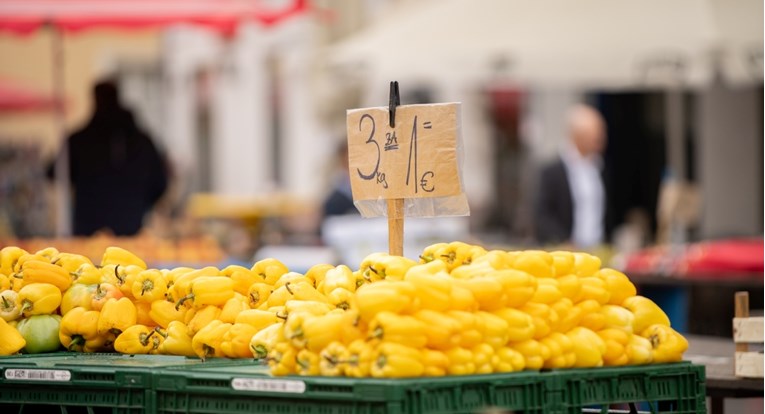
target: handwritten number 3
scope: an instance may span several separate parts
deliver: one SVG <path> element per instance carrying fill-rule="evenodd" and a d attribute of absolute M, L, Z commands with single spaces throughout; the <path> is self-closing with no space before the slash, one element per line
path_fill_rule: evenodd
<path fill-rule="evenodd" d="M 375 124 L 374 120 L 372 116 L 368 114 L 364 114 L 361 118 L 359 122 L 359 131 L 363 130 L 362 129 L 362 124 L 364 121 L 364 119 L 369 119 L 372 124 L 372 128 L 368 139 L 365 143 L 367 144 L 372 143 L 376 146 L 377 154 L 377 159 L 376 164 L 374 169 L 371 173 L 367 175 L 363 174 L 359 168 L 356 169 L 360 177 L 365 180 L 371 180 L 375 178 L 378 172 L 380 161 L 380 147 L 378 143 L 374 138 L 375 128 Z"/>

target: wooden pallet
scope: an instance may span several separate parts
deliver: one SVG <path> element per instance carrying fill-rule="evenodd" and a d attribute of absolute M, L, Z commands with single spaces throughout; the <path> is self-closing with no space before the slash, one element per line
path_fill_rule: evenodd
<path fill-rule="evenodd" d="M 735 317 L 733 320 L 733 334 L 736 345 L 735 360 L 735 375 L 739 377 L 752 378 L 763 378 L 763 366 L 765 362 L 762 351 L 756 352 L 750 352 L 749 348 L 749 344 L 763 344 L 763 327 L 765 320 L 761 317 L 749 317 L 749 301 L 748 292 L 737 292 L 735 296 Z"/>

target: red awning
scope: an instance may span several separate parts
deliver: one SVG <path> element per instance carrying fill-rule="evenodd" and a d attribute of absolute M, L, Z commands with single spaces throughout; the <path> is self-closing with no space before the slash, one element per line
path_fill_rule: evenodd
<path fill-rule="evenodd" d="M 13 81 L 6 79 L 0 79 L 0 112 L 19 111 L 44 111 L 58 109 L 58 101 L 53 97 L 37 91 L 23 87 Z"/>
<path fill-rule="evenodd" d="M 192 24 L 204 26 L 225 34 L 231 34 L 241 21 L 254 21 L 266 25 L 270 25 L 307 10 L 307 0 L 283 0 L 278 7 L 270 5 L 268 1 L 248 0 L 56 0 L 3 0 L 0 4 L 0 30 L 20 34 L 28 34 L 45 25 L 51 24 L 65 31 L 76 31 L 93 28 L 108 28 L 131 29 L 150 28 L 178 24 Z"/>

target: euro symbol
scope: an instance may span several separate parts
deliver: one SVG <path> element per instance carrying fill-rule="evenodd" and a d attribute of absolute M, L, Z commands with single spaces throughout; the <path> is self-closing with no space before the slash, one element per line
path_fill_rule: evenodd
<path fill-rule="evenodd" d="M 423 174 L 421 179 L 420 182 L 420 187 L 426 192 L 433 192 L 434 190 L 434 186 L 429 184 L 428 178 L 432 178 L 434 177 L 434 173 L 432 171 L 428 171 Z"/>

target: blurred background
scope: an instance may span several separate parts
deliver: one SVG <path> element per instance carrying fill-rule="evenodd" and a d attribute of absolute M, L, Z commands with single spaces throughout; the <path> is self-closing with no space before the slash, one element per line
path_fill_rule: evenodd
<path fill-rule="evenodd" d="M 463 178 L 471 213 L 469 217 L 408 219 L 405 225 L 405 255 L 415 257 L 429 243 L 458 240 L 504 249 L 571 247 L 539 243 L 534 231 L 534 198 L 539 189 L 538 169 L 556 157 L 567 136 L 566 115 L 572 104 L 587 103 L 603 114 L 608 140 L 603 154 L 613 221 L 604 243 L 590 249 L 611 266 L 627 270 L 646 290 L 665 286 L 654 295 L 671 295 L 673 326 L 703 333 L 728 335 L 733 304 L 719 315 L 724 322 L 713 328 L 694 326 L 693 309 L 722 287 L 753 291 L 753 307 L 762 307 L 763 169 L 763 2 L 756 0 L 609 1 L 431 0 L 168 0 L 161 2 L 142 0 L 10 0 L 0 3 L 0 235 L 1 245 L 44 246 L 99 255 L 105 245 L 119 243 L 158 265 L 251 262 L 263 257 L 277 257 L 298 271 L 318 262 L 346 263 L 354 268 L 367 253 L 387 250 L 386 219 L 363 219 L 353 214 L 324 216 L 325 201 L 343 175 L 339 148 L 346 139 L 345 110 L 387 104 L 389 81 L 400 82 L 402 103 L 462 102 Z M 108 229 L 73 237 L 71 188 L 64 142 L 71 133 L 87 124 L 94 109 L 93 84 L 108 78 L 119 87 L 121 101 L 164 158 L 169 183 L 136 234 L 116 234 Z M 680 281 L 667 288 L 667 276 L 704 274 L 692 288 Z M 128 190 L 106 183 L 98 197 L 130 197 Z"/>

